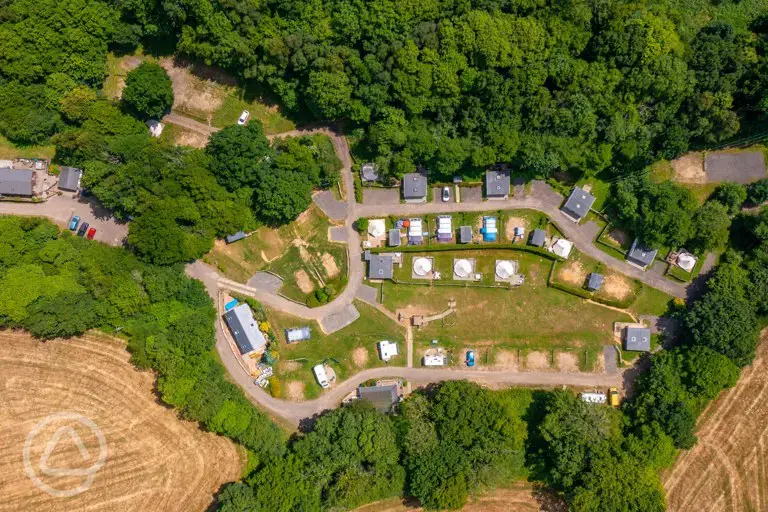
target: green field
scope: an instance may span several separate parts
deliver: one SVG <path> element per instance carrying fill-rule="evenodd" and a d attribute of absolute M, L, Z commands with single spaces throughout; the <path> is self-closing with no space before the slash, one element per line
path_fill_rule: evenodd
<path fill-rule="evenodd" d="M 331 225 L 328 219 L 314 204 L 295 221 L 277 229 L 262 227 L 249 237 L 229 245 L 220 240 L 204 258 L 206 262 L 215 266 L 225 275 L 231 279 L 244 283 L 250 279 L 256 271 L 267 270 L 275 273 L 285 279 L 281 293 L 290 298 L 302 302 L 306 301 L 312 290 L 305 292 L 300 289 L 296 273 L 306 273 L 309 285 L 314 289 L 323 285 L 333 287 L 338 294 L 345 285 L 347 272 L 346 245 L 329 242 L 328 231 Z"/>
<path fill-rule="evenodd" d="M 0 134 L 0 159 L 29 158 L 53 159 L 55 152 L 55 146 L 51 145 L 20 146 L 13 143 Z"/>
<path fill-rule="evenodd" d="M 293 122 L 281 114 L 277 107 L 268 105 L 256 99 L 248 99 L 247 95 L 241 87 L 229 92 L 224 98 L 222 106 L 213 113 L 212 124 L 217 127 L 222 127 L 236 123 L 243 110 L 248 110 L 252 119 L 257 119 L 263 123 L 265 135 L 287 132 L 297 128 Z"/>
<path fill-rule="evenodd" d="M 282 386 L 283 396 L 289 397 L 289 387 L 291 382 L 299 382 L 303 384 L 303 398 L 315 398 L 322 390 L 315 380 L 312 371 L 313 366 L 326 360 L 335 371 L 339 381 L 344 380 L 364 369 L 387 365 L 378 356 L 376 342 L 383 340 L 398 342 L 400 354 L 390 361 L 389 365 L 406 366 L 406 350 L 404 328 L 370 305 L 357 301 L 355 305 L 361 317 L 352 324 L 337 332 L 329 335 L 324 335 L 316 322 L 308 322 L 280 312 L 268 310 L 267 315 L 270 324 L 280 340 L 280 358 L 275 367 L 276 376 Z M 284 328 L 299 327 L 310 325 L 313 337 L 308 341 L 299 342 L 288 345 L 285 341 Z"/>

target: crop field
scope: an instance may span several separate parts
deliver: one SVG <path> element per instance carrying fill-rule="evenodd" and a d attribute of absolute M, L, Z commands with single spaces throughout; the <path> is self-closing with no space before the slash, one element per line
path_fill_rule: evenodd
<path fill-rule="evenodd" d="M 672 512 L 701 511 L 728 512 L 748 512 L 768 510 L 768 405 L 765 396 L 768 386 L 768 331 L 764 331 L 755 362 L 744 370 L 736 387 L 724 393 L 712 403 L 699 420 L 698 431 L 699 442 L 693 449 L 682 454 L 674 467 L 665 475 L 664 486 L 667 492 L 668 510 Z"/>
<path fill-rule="evenodd" d="M 277 229 L 262 227 L 246 239 L 228 245 L 219 239 L 213 249 L 203 258 L 206 262 L 217 267 L 219 271 L 231 279 L 245 283 L 259 270 L 268 270 L 282 277 L 284 283 L 280 291 L 290 298 L 303 302 L 317 287 L 328 286 L 334 287 L 337 294 L 343 288 L 347 272 L 346 245 L 328 241 L 331 224 L 325 215 L 313 204 L 293 222 Z"/>
<path fill-rule="evenodd" d="M 245 456 L 230 440 L 200 430 L 195 423 L 180 420 L 172 410 L 160 404 L 154 392 L 155 378 L 152 372 L 139 372 L 131 364 L 123 342 L 103 335 L 90 334 L 80 338 L 42 343 L 23 333 L 4 331 L 0 333 L 0 486 L 2 493 L 0 511 L 40 510 L 51 511 L 94 510 L 145 511 L 201 511 L 210 506 L 213 496 L 222 485 L 241 477 Z M 52 490 L 69 491 L 85 486 L 83 492 L 70 496 L 52 496 L 30 478 L 30 466 L 33 475 Z M 86 418 L 96 426 L 64 418 L 50 419 L 50 415 L 65 413 Z M 90 486 L 83 471 L 97 468 Z M 99 429 L 103 435 L 103 443 L 98 436 Z M 40 423 L 47 417 L 49 424 Z"/>

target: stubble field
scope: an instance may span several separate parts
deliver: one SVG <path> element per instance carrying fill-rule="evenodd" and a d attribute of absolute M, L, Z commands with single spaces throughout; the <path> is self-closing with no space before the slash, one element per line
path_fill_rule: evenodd
<path fill-rule="evenodd" d="M 42 343 L 23 333 L 0 331 L 0 488 L 2 492 L 0 511 L 38 510 L 43 511 L 100 510 L 140 511 L 182 511 L 205 510 L 211 503 L 213 494 L 224 484 L 240 477 L 244 461 L 240 450 L 229 440 L 200 430 L 195 423 L 179 420 L 173 410 L 159 404 L 153 392 L 155 381 L 153 373 L 137 371 L 131 364 L 123 342 L 101 335 L 87 335 L 81 338 Z M 96 467 L 101 455 L 103 460 L 88 489 L 74 496 L 51 496 L 29 477 L 30 468 L 41 483 L 53 490 L 70 491 L 88 483 L 87 470 Z M 88 418 L 102 432 L 104 443 L 99 442 L 97 430 L 72 417 Z M 69 417 L 53 419 L 48 425 L 38 428 L 46 417 L 65 412 Z"/>
<path fill-rule="evenodd" d="M 667 492 L 668 508 L 670 512 L 700 511 L 705 512 L 755 512 L 768 510 L 768 476 L 766 469 L 768 434 L 768 404 L 766 394 L 768 386 L 768 331 L 764 331 L 757 356 L 752 366 L 744 369 L 737 386 L 720 396 L 703 414 L 698 426 L 699 441 L 696 447 L 682 455 L 674 467 L 664 478 L 664 485 Z"/>

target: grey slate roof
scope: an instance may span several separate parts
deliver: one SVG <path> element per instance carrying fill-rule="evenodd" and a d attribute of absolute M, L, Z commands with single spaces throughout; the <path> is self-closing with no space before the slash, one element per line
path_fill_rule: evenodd
<path fill-rule="evenodd" d="M 404 175 L 402 182 L 403 192 L 403 197 L 406 199 L 418 199 L 425 198 L 427 194 L 427 180 L 426 176 L 420 173 L 412 173 Z"/>
<path fill-rule="evenodd" d="M 595 196 L 577 186 L 575 186 L 571 194 L 562 209 L 570 215 L 579 220 L 586 216 L 595 201 Z"/>
<path fill-rule="evenodd" d="M 587 284 L 587 288 L 592 291 L 596 291 L 600 289 L 603 283 L 604 275 L 594 272 L 589 275 Z"/>
<path fill-rule="evenodd" d="M 58 188 L 70 191 L 77 191 L 80 187 L 80 183 L 82 175 L 82 170 L 77 168 L 63 166 L 60 171 L 58 184 Z"/>
<path fill-rule="evenodd" d="M 8 168 L 0 168 L 0 194 L 8 195 L 33 196 L 33 170 L 15 170 Z"/>
<path fill-rule="evenodd" d="M 228 234 L 225 238 L 227 244 L 230 244 L 234 242 L 242 239 L 246 237 L 246 233 L 243 231 L 239 231 L 233 234 L 229 235 Z"/>
<path fill-rule="evenodd" d="M 369 273 L 368 275 L 369 279 L 391 279 L 393 276 L 393 257 L 390 255 L 372 254 L 369 261 Z"/>
<path fill-rule="evenodd" d="M 469 226 L 461 226 L 460 229 L 460 243 L 470 243 L 472 240 L 472 228 Z"/>
<path fill-rule="evenodd" d="M 635 263 L 645 267 L 651 264 L 654 260 L 658 251 L 657 249 L 651 249 L 642 245 L 639 241 L 639 239 L 635 239 L 626 258 L 631 260 Z"/>
<path fill-rule="evenodd" d="M 377 386 L 359 387 L 358 391 L 360 399 L 368 401 L 381 413 L 388 413 L 392 411 L 394 404 L 398 402 L 397 385 L 388 385 L 386 386 Z"/>
<path fill-rule="evenodd" d="M 388 235 L 388 242 L 389 246 L 399 246 L 401 242 L 401 234 L 399 229 L 390 229 Z"/>
<path fill-rule="evenodd" d="M 530 240 L 530 244 L 537 247 L 541 247 L 544 245 L 546 237 L 546 232 L 541 229 L 535 229 L 532 233 Z"/>
<path fill-rule="evenodd" d="M 650 328 L 631 327 L 627 327 L 625 335 L 625 350 L 635 351 L 650 352 L 651 331 Z"/>
<path fill-rule="evenodd" d="M 378 181 L 379 177 L 378 167 L 372 162 L 368 162 L 361 166 L 361 176 L 364 181 L 373 182 Z"/>
<path fill-rule="evenodd" d="M 266 340 L 259 329 L 256 321 L 248 304 L 243 303 L 225 313 L 224 317 L 232 334 L 240 352 L 244 355 L 254 351 L 263 351 L 266 346 Z"/>
<path fill-rule="evenodd" d="M 510 192 L 510 174 L 508 170 L 488 170 L 485 175 L 486 189 L 486 195 L 489 197 L 502 197 L 508 195 Z"/>

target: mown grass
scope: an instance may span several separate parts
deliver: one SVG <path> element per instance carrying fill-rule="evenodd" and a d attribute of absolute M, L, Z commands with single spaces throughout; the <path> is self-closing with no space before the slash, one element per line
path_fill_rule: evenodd
<path fill-rule="evenodd" d="M 281 381 L 283 392 L 287 392 L 287 386 L 292 380 L 304 383 L 304 398 L 316 398 L 323 391 L 314 378 L 312 367 L 325 361 L 335 370 L 338 381 L 343 381 L 364 369 L 388 365 L 379 359 L 376 345 L 377 341 L 386 340 L 397 342 L 399 350 L 399 355 L 390 360 L 389 365 L 398 366 L 406 366 L 406 350 L 404 329 L 385 315 L 368 304 L 356 301 L 355 306 L 360 313 L 360 318 L 350 325 L 335 333 L 326 335 L 321 330 L 317 322 L 304 320 L 273 310 L 267 310 L 267 319 L 280 340 L 279 359 L 275 367 L 275 375 Z M 284 329 L 304 326 L 309 325 L 313 334 L 309 341 L 298 342 L 288 345 L 285 340 Z M 356 348 L 365 350 L 365 357 L 355 361 L 354 355 Z"/>
<path fill-rule="evenodd" d="M 277 107 L 268 105 L 256 99 L 246 99 L 246 93 L 241 87 L 233 90 L 225 97 L 222 105 L 213 115 L 212 124 L 217 127 L 222 127 L 236 123 L 243 110 L 248 110 L 252 119 L 257 119 L 262 122 L 265 134 L 275 134 L 293 130 L 297 127 L 293 122 L 281 114 Z"/>
<path fill-rule="evenodd" d="M 28 158 L 53 159 L 55 152 L 55 145 L 17 145 L 0 135 L 0 159 Z"/>

